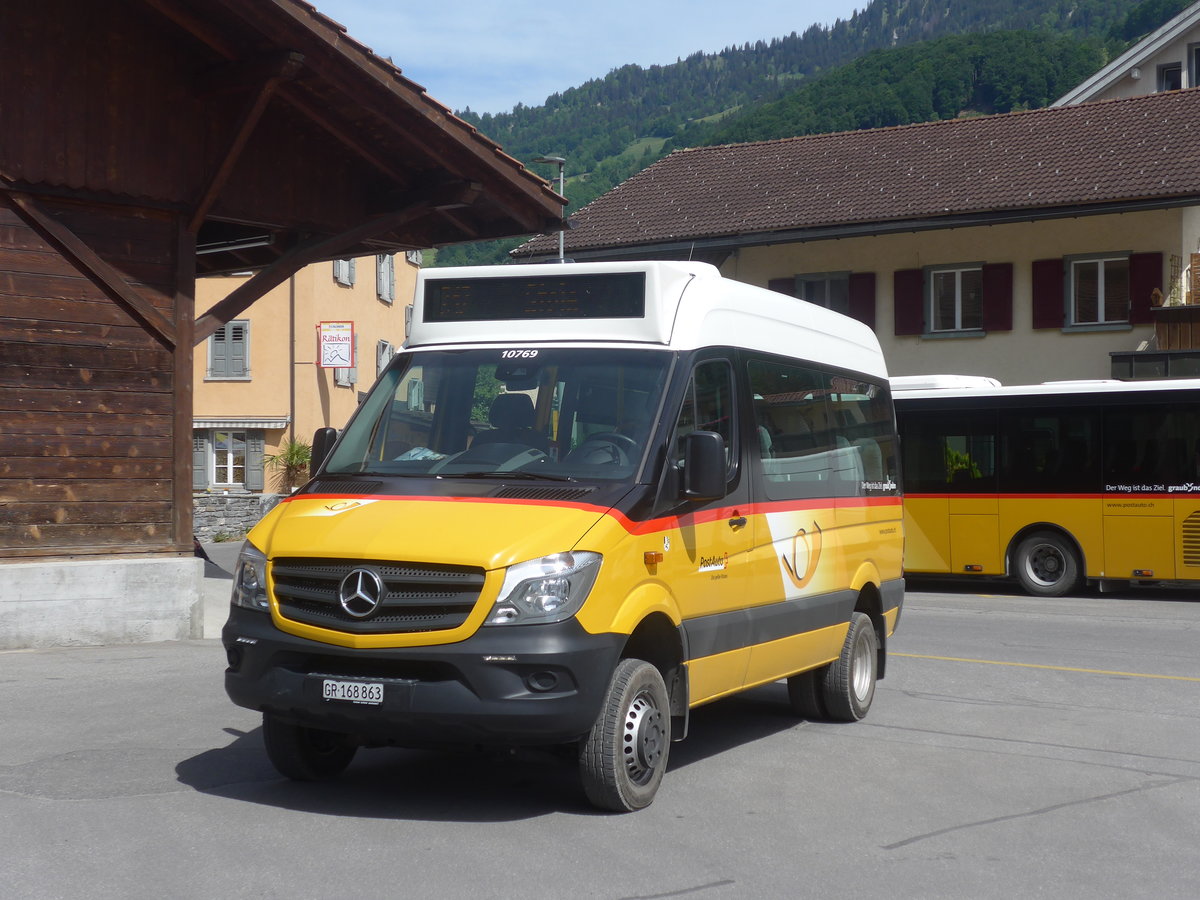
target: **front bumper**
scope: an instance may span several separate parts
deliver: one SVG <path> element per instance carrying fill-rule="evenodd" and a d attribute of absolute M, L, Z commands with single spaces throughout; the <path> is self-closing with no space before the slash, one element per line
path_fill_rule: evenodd
<path fill-rule="evenodd" d="M 569 742 L 584 736 L 595 721 L 626 638 L 618 634 L 589 635 L 575 620 L 546 625 L 489 627 L 458 643 L 423 647 L 361 650 L 333 646 L 282 633 L 264 613 L 234 607 L 221 635 L 230 662 L 225 674 L 226 692 L 237 705 L 277 715 L 305 726 L 354 735 L 360 743 L 411 746 L 458 744 L 542 745 Z M 326 678 L 383 683 L 383 702 L 375 706 L 322 698 L 322 686 Z"/>

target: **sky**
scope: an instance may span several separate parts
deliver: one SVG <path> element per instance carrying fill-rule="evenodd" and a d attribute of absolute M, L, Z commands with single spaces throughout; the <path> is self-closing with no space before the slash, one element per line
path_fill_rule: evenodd
<path fill-rule="evenodd" d="M 399 0 L 310 0 L 320 12 L 345 26 L 350 35 L 399 67 L 405 76 L 426 88 L 431 96 L 455 110 L 496 113 L 510 111 L 517 103 L 538 107 L 550 96 L 632 62 L 642 66 L 669 64 L 698 51 L 715 52 L 727 47 L 802 32 L 814 24 L 829 25 L 866 6 L 869 0 L 748 0 L 738 3 L 713 0 L 602 0 L 590 5 L 587 23 L 575 21 L 579 4 L 523 0 L 447 0 L 431 4 Z"/>

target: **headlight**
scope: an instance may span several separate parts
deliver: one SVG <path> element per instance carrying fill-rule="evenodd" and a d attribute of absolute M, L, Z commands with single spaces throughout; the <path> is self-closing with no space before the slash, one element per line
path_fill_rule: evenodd
<path fill-rule="evenodd" d="M 601 554 L 593 552 L 565 552 L 518 564 L 509 567 L 498 598 L 486 623 L 490 625 L 550 623 L 562 621 L 574 615 L 579 609 L 588 595 L 597 575 L 602 558 Z"/>
<path fill-rule="evenodd" d="M 267 560 L 264 554 L 247 540 L 243 545 L 235 566 L 231 605 L 262 611 L 269 611 L 266 585 L 266 568 Z"/>

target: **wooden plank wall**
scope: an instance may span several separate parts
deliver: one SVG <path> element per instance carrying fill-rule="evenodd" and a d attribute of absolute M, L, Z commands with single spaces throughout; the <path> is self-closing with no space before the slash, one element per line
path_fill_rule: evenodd
<path fill-rule="evenodd" d="M 173 466 L 174 354 L 57 252 L 8 207 L 0 204 L 0 558 L 107 553 L 161 553 L 177 550 L 190 535 L 175 535 Z M 138 293 L 170 318 L 174 316 L 178 227 L 171 216 L 142 210 L 59 205 L 46 207 L 126 277 Z"/>

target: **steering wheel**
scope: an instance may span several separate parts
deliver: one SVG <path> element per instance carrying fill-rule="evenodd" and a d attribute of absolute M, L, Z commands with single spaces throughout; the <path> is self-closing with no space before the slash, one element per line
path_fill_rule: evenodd
<path fill-rule="evenodd" d="M 638 453 L 638 443 L 627 435 L 614 432 L 602 432 L 590 435 L 577 447 L 568 454 L 567 460 L 574 462 L 628 464 L 630 457 Z M 592 458 L 597 452 L 605 454 L 607 458 L 601 459 Z"/>
<path fill-rule="evenodd" d="M 594 442 L 605 442 L 613 444 L 627 454 L 636 454 L 638 450 L 638 443 L 632 438 L 627 435 L 616 432 L 602 432 L 590 435 L 585 439 L 585 443 Z"/>

